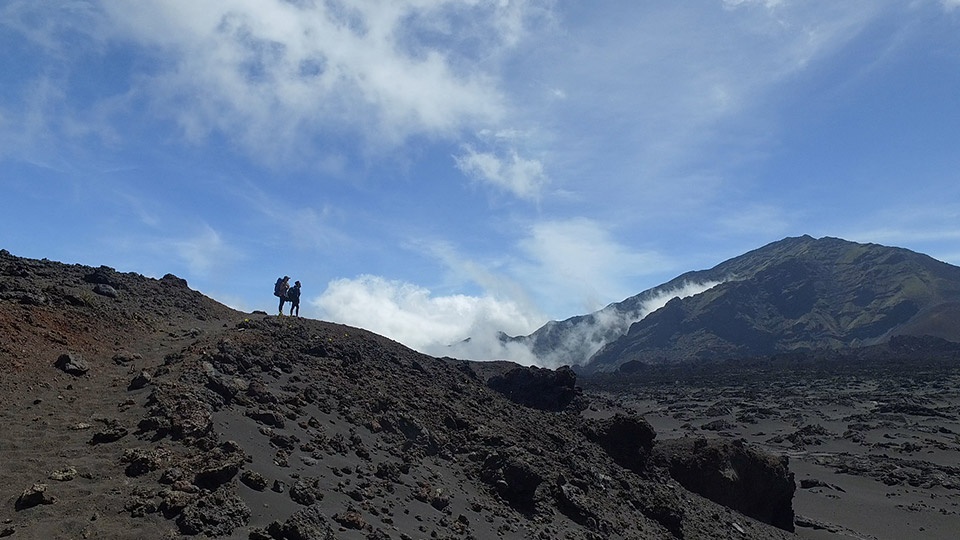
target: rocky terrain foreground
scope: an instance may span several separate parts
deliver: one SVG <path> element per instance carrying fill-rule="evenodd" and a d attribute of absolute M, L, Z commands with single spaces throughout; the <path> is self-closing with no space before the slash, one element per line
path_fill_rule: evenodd
<path fill-rule="evenodd" d="M 626 410 L 649 421 L 664 440 L 681 437 L 689 441 L 718 437 L 725 442 L 746 444 L 773 454 L 787 456 L 798 487 L 794 501 L 796 533 L 806 539 L 953 539 L 960 531 L 960 344 L 932 338 L 903 337 L 892 339 L 888 344 L 854 351 L 799 354 L 753 360 L 728 361 L 696 366 L 646 366 L 636 374 L 589 378 L 581 381 L 592 398 L 589 414 L 599 418 Z"/>
<path fill-rule="evenodd" d="M 745 538 L 792 538 L 794 480 L 787 460 L 736 441 L 662 441 L 643 417 L 610 410 L 593 415 L 569 368 L 552 371 L 500 363 L 481 364 L 424 356 L 380 336 L 354 328 L 317 321 L 236 312 L 190 289 L 185 281 L 169 274 L 158 280 L 116 270 L 18 258 L 0 250 L 0 454 L 0 538 L 157 538 L 210 537 L 291 540 L 307 539 L 532 538 L 540 539 Z"/>

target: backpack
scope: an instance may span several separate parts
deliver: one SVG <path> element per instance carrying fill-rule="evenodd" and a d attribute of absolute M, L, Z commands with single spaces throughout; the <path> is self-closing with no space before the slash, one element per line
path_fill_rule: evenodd
<path fill-rule="evenodd" d="M 281 297 L 283 296 L 283 288 L 282 286 L 283 282 L 283 278 L 281 277 L 276 281 L 274 291 L 274 296 Z"/>
<path fill-rule="evenodd" d="M 295 301 L 299 300 L 300 290 L 298 286 L 293 286 L 287 290 L 286 298 L 291 301 Z"/>

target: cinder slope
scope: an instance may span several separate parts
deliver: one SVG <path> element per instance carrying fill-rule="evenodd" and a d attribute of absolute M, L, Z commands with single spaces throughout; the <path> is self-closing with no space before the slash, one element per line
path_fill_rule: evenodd
<path fill-rule="evenodd" d="M 173 275 L 157 280 L 116 271 L 17 258 L 0 250 L 0 397 L 6 405 L 0 414 L 0 535 L 18 538 L 172 538 L 188 535 L 265 539 L 304 538 L 789 538 L 790 534 L 747 517 L 690 492 L 647 461 L 654 435 L 642 419 L 590 420 L 573 409 L 553 413 L 516 404 L 488 386 L 485 375 L 467 362 L 427 357 L 373 333 L 325 322 L 236 312 L 198 294 Z M 88 370 L 72 375 L 53 366 L 62 353 L 80 355 Z"/>

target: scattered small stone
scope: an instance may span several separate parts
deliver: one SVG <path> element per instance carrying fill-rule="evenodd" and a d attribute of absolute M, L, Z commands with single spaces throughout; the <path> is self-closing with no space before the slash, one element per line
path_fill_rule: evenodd
<path fill-rule="evenodd" d="M 68 468 L 61 469 L 54 472 L 49 475 L 50 479 L 58 481 L 69 481 L 74 479 L 78 474 L 76 469 L 72 467 L 66 467 Z"/>
<path fill-rule="evenodd" d="M 93 288 L 93 292 L 100 295 L 112 298 L 117 298 L 119 295 L 118 291 L 113 287 L 104 283 L 100 283 Z"/>
<path fill-rule="evenodd" d="M 60 356 L 54 365 L 59 369 L 69 374 L 77 376 L 83 375 L 89 371 L 89 367 L 88 366 L 79 353 L 68 352 L 60 355 Z"/>
<path fill-rule="evenodd" d="M 353 509 L 334 515 L 333 519 L 347 529 L 361 530 L 366 527 L 366 523 L 361 514 Z"/>
<path fill-rule="evenodd" d="M 185 478 L 185 473 L 181 468 L 177 467 L 172 467 L 165 470 L 160 477 L 159 482 L 163 484 L 172 484 Z"/>
<path fill-rule="evenodd" d="M 250 510 L 239 496 L 225 488 L 216 491 L 209 495 L 201 497 L 184 507 L 177 521 L 177 525 L 182 533 L 189 535 L 225 536 L 231 534 L 234 529 L 246 525 L 250 516 Z"/>
<path fill-rule="evenodd" d="M 140 476 L 149 472 L 159 469 L 170 456 L 170 452 L 162 447 L 155 449 L 127 449 L 122 456 L 121 461 L 128 464 L 124 471 L 126 475 L 132 477 Z"/>
<path fill-rule="evenodd" d="M 147 371 L 143 370 L 136 376 L 132 379 L 128 386 L 128 390 L 132 390 L 141 389 L 149 385 L 152 381 L 152 377 Z"/>
<path fill-rule="evenodd" d="M 264 410 L 247 410 L 245 414 L 256 421 L 266 425 L 278 428 L 283 428 L 285 424 L 284 417 L 277 412 Z"/>
<path fill-rule="evenodd" d="M 260 474 L 254 471 L 244 470 L 240 476 L 240 481 L 252 489 L 259 491 L 264 491 L 268 485 L 268 481 Z"/>
<path fill-rule="evenodd" d="M 305 506 L 311 505 L 315 502 L 322 500 L 324 496 L 323 489 L 318 478 L 311 478 L 309 479 L 298 479 L 290 489 L 289 494 L 292 501 Z"/>
<path fill-rule="evenodd" d="M 47 485 L 42 483 L 37 483 L 22 492 L 15 504 L 15 509 L 19 511 L 39 505 L 47 505 L 55 503 L 55 498 L 46 493 Z"/>
<path fill-rule="evenodd" d="M 89 444 L 98 444 L 115 442 L 126 436 L 129 432 L 126 428 L 119 426 L 109 426 L 101 431 L 94 434 Z"/>
<path fill-rule="evenodd" d="M 129 354 L 121 352 L 114 355 L 112 359 L 117 365 L 126 365 L 135 361 L 143 358 L 139 353 Z"/>

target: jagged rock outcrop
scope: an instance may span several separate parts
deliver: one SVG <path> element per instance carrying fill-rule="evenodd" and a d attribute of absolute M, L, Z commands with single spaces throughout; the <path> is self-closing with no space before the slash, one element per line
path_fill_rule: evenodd
<path fill-rule="evenodd" d="M 488 386 L 514 402 L 525 406 L 547 411 L 561 411 L 573 405 L 575 400 L 580 394 L 576 385 L 576 375 L 571 368 L 565 366 L 555 370 L 532 367 L 517 367 L 502 374 L 490 377 L 487 381 Z"/>
<path fill-rule="evenodd" d="M 794 531 L 794 514 L 792 503 L 795 490 L 794 475 L 789 471 L 788 458 L 772 456 L 738 442 L 730 442 L 714 439 L 694 438 L 658 441 L 653 450 L 651 460 L 656 464 L 667 468 L 671 476 L 688 489 L 720 504 L 732 508 L 757 519 L 788 531 Z"/>
<path fill-rule="evenodd" d="M 644 469 L 648 457 L 653 446 L 656 433 L 645 419 L 618 414 L 612 417 L 587 423 L 583 431 L 588 439 L 600 445 L 613 460 L 623 467 L 638 472 Z"/>

